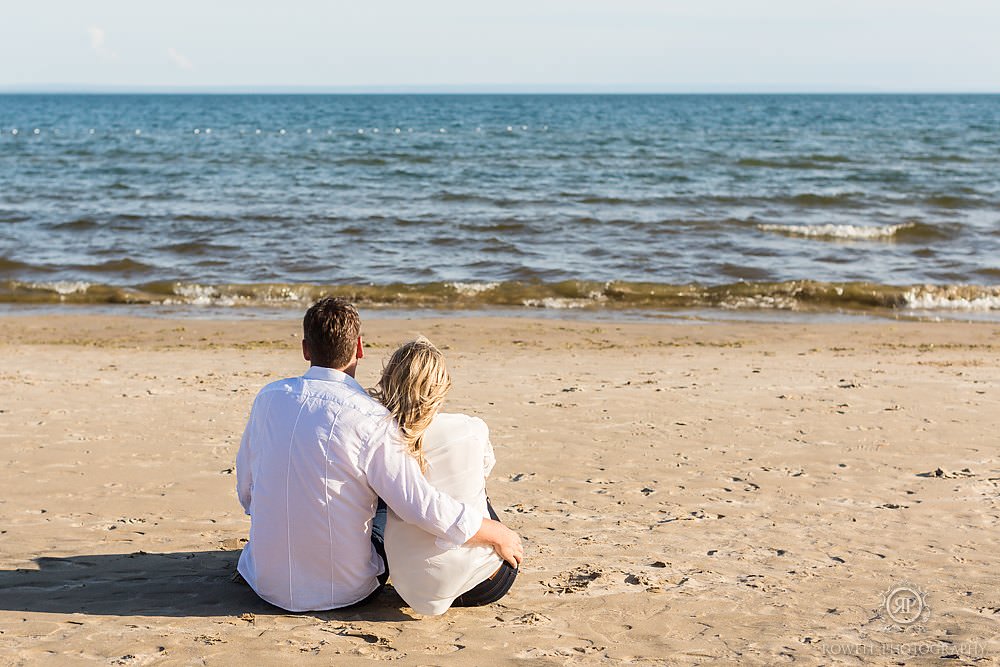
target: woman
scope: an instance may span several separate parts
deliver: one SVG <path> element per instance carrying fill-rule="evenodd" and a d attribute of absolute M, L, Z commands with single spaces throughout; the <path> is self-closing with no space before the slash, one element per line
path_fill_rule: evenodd
<path fill-rule="evenodd" d="M 426 338 L 421 337 L 400 347 L 385 366 L 380 382 L 372 393 L 390 412 L 398 424 L 406 451 L 416 459 L 429 482 L 458 501 L 469 504 L 497 519 L 486 495 L 485 481 L 495 463 L 486 425 L 481 419 L 464 415 L 438 413 L 451 384 L 451 379 L 440 351 Z M 451 606 L 479 606 L 498 601 L 512 587 L 517 571 L 488 547 L 441 548 L 433 535 L 403 521 L 389 510 L 385 531 L 385 548 L 393 586 L 414 611 L 428 615 L 442 614 Z"/>

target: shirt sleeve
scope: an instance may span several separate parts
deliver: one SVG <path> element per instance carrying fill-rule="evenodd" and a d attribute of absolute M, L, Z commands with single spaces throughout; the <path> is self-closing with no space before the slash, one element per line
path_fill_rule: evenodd
<path fill-rule="evenodd" d="M 479 531 L 483 518 L 483 514 L 470 505 L 461 503 L 437 489 L 426 480 L 416 460 L 405 452 L 401 443 L 395 435 L 395 426 L 390 422 L 379 428 L 368 440 L 362 451 L 361 459 L 369 485 L 397 516 L 404 521 L 415 525 L 439 538 L 438 544 L 443 547 L 455 547 L 463 545 Z"/>
<path fill-rule="evenodd" d="M 483 474 L 484 478 L 488 478 L 496 464 L 496 460 L 494 450 L 491 442 L 489 438 L 489 430 L 487 424 L 479 418 L 477 426 L 480 432 L 480 436 L 483 448 Z"/>
<path fill-rule="evenodd" d="M 253 484 L 251 456 L 251 442 L 255 411 L 252 407 L 248 421 L 243 433 L 236 460 L 237 494 L 240 502 L 246 514 L 250 514 L 251 495 Z"/>

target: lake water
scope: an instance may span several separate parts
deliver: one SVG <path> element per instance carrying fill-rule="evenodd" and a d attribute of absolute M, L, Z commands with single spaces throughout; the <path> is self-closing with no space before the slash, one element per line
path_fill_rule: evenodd
<path fill-rule="evenodd" d="M 0 95 L 0 303 L 155 303 L 230 306 L 300 306 L 323 293 L 339 293 L 373 306 L 456 308 L 515 307 L 657 310 L 688 308 L 977 312 L 990 316 L 1000 308 L 1000 96 L 620 95 Z"/>

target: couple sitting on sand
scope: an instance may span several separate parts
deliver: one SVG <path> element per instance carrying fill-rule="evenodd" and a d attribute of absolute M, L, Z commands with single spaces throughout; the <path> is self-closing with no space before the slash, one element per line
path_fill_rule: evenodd
<path fill-rule="evenodd" d="M 451 606 L 479 606 L 497 601 L 510 589 L 524 553 L 518 535 L 499 522 L 486 496 L 485 480 L 495 462 L 485 423 L 478 418 L 438 412 L 451 383 L 441 352 L 424 338 L 405 344 L 390 359 L 375 390 L 369 395 L 353 377 L 364 352 L 357 309 L 343 299 L 325 298 L 313 305 L 304 316 L 303 356 L 312 366 L 303 376 L 270 383 L 256 396 L 237 456 L 237 490 L 241 504 L 251 519 L 250 538 L 239 559 L 238 572 L 262 599 L 289 611 L 329 610 L 364 604 L 377 596 L 391 574 L 394 587 L 416 613 L 442 614 Z"/>

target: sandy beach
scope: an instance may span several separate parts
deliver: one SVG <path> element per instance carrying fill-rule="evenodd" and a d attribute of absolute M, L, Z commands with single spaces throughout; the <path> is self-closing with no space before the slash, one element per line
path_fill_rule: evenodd
<path fill-rule="evenodd" d="M 456 384 L 445 409 L 479 415 L 489 424 L 498 460 L 488 491 L 503 520 L 522 534 L 528 556 L 513 592 L 499 604 L 425 619 L 413 613 L 391 589 L 363 611 L 289 614 L 260 602 L 250 590 L 229 580 L 249 525 L 235 497 L 234 457 L 252 397 L 269 380 L 302 373 L 298 312 L 285 321 L 174 320 L 96 315 L 6 316 L 0 325 L 0 664 L 365 664 L 386 659 L 414 665 L 713 664 L 923 664 L 954 656 L 953 664 L 987 664 L 1000 660 L 998 562 L 1000 550 L 1000 325 L 952 323 L 623 323 L 484 318 L 365 320 L 368 349 L 358 378 L 369 387 L 394 346 L 421 332 L 445 349 Z M 882 595 L 903 583 L 921 589 L 928 612 L 904 628 L 884 614 Z"/>

